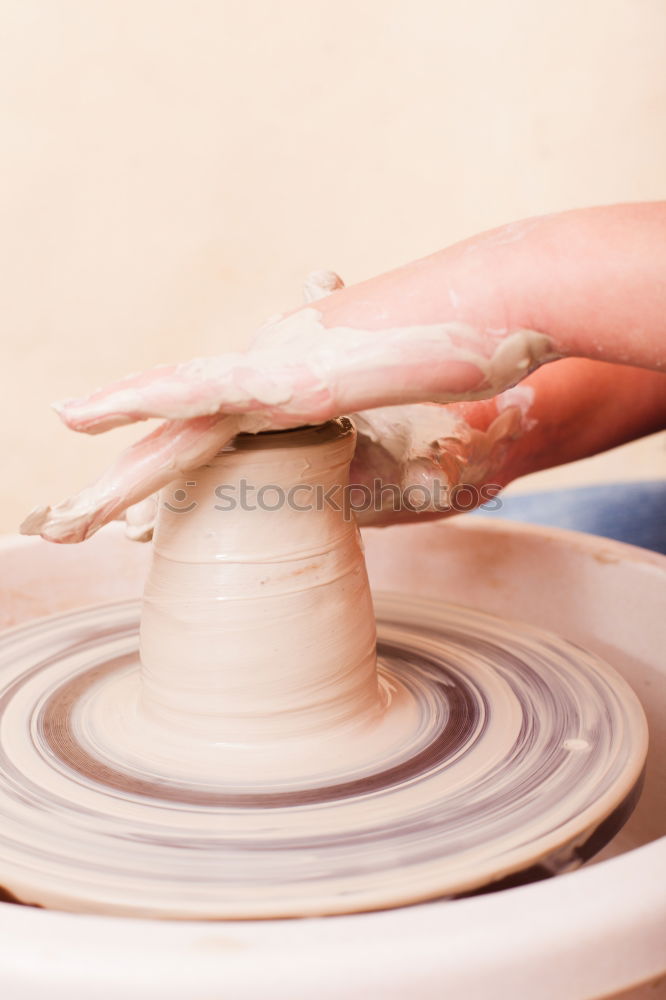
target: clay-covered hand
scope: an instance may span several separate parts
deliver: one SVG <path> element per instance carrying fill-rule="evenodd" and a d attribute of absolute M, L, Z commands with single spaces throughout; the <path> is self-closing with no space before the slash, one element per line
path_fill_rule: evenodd
<path fill-rule="evenodd" d="M 155 416 L 165 420 L 156 430 L 128 449 L 97 483 L 55 507 L 36 508 L 21 529 L 63 543 L 81 540 L 173 479 L 206 462 L 238 432 L 287 428 L 356 412 L 360 443 L 354 469 L 359 482 L 396 477 L 403 487 L 413 482 L 480 483 L 491 477 L 500 484 L 530 468 L 516 459 L 522 448 L 515 446 L 535 424 L 534 384 L 553 384 L 547 367 L 516 389 L 510 388 L 546 361 L 569 354 L 659 369 L 664 362 L 663 329 L 666 312 L 662 273 L 666 224 L 665 206 L 621 206 L 533 220 L 508 226 L 348 289 L 331 271 L 314 274 L 306 284 L 306 307 L 266 324 L 248 351 L 157 368 L 125 379 L 82 400 L 69 400 L 56 408 L 70 428 L 92 434 Z M 129 515 L 133 537 L 148 537 L 150 516 L 145 505 Z M 374 509 L 363 520 L 386 519 Z M 639 340 L 631 336 L 638 322 L 642 331 Z M 556 449 L 551 464 L 564 460 Z"/>
<path fill-rule="evenodd" d="M 385 453 L 392 454 L 398 469 L 416 461 L 427 462 L 435 438 L 453 437 L 453 427 L 465 421 L 445 420 L 440 408 L 404 406 L 409 401 L 471 399 L 494 396 L 550 357 L 549 338 L 529 330 L 491 332 L 457 321 L 370 330 L 342 326 L 324 327 L 320 311 L 311 305 L 265 326 L 248 352 L 198 359 L 176 366 L 165 366 L 125 379 L 82 400 L 71 400 L 55 405 L 62 419 L 71 429 L 92 434 L 153 417 L 165 419 L 158 429 L 129 448 L 97 483 L 57 506 L 36 508 L 22 524 L 23 533 L 37 533 L 54 542 L 80 542 L 128 509 L 128 535 L 141 541 L 150 537 L 151 505 L 141 501 L 168 482 L 206 462 L 236 434 L 320 423 L 334 416 L 382 405 L 381 409 L 358 420 L 367 467 L 359 460 L 355 466 L 364 482 L 385 465 Z M 310 302 L 344 286 L 333 272 L 317 272 L 306 280 L 305 291 Z M 387 416 L 386 406 L 394 410 L 400 404 L 400 415 Z M 362 520 L 375 520 L 369 507 Z"/>

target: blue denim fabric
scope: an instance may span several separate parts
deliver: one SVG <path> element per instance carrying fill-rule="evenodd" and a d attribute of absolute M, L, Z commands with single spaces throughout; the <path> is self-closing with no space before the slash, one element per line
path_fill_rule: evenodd
<path fill-rule="evenodd" d="M 588 486 L 507 497 L 500 496 L 502 507 L 496 511 L 479 510 L 468 516 L 500 518 L 582 531 L 632 544 L 666 554 L 666 480 L 662 481 L 628 482 Z"/>

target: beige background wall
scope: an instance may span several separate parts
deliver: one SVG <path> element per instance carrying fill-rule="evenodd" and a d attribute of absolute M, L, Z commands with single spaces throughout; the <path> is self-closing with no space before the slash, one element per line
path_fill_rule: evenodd
<path fill-rule="evenodd" d="M 261 319 L 298 301 L 300 279 L 312 267 L 334 266 L 349 283 L 511 218 L 588 204 L 665 197 L 666 165 L 666 4 L 661 0 L 274 0 L 0 0 L 0 301 L 1 325 L 0 530 L 11 530 L 35 502 L 59 498 L 89 480 L 136 431 L 90 440 L 67 433 L 47 407 L 51 399 L 77 394 L 142 366 L 242 345 Z M 648 445 L 647 469 L 664 472 L 663 450 Z"/>

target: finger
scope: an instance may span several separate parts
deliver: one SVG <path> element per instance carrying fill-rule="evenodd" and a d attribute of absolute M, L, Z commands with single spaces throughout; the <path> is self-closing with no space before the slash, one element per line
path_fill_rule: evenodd
<path fill-rule="evenodd" d="M 95 434 L 126 424 L 155 417 L 171 420 L 185 420 L 192 416 L 214 415 L 219 409 L 220 399 L 226 393 L 233 400 L 234 393 L 229 382 L 235 356 L 224 358 L 196 359 L 186 364 L 175 366 L 159 366 L 146 372 L 123 379 L 86 397 L 68 400 L 54 404 L 54 408 L 68 428 L 81 432 Z"/>
<path fill-rule="evenodd" d="M 344 283 L 341 277 L 334 271 L 325 269 L 311 272 L 307 275 L 303 287 L 303 296 L 306 303 L 311 303 L 327 296 L 344 287 Z"/>
<path fill-rule="evenodd" d="M 259 419 L 251 429 L 294 426 L 325 392 L 317 376 L 306 363 L 285 361 L 284 354 L 264 352 L 253 355 L 230 354 L 217 357 L 199 358 L 174 368 L 157 368 L 136 377 L 136 381 L 125 380 L 87 398 L 66 401 L 55 406 L 64 423 L 72 430 L 95 434 L 126 424 L 151 418 L 170 420 L 188 420 L 195 417 L 240 414 L 256 414 Z"/>
<path fill-rule="evenodd" d="M 303 297 L 306 304 L 319 300 L 344 287 L 344 283 L 338 274 L 330 270 L 319 270 L 308 273 L 303 286 Z M 281 342 L 280 334 L 284 326 L 282 322 L 286 318 L 285 314 L 277 314 L 266 320 L 256 333 L 251 343 L 252 350 L 274 349 L 276 342 Z"/>
<path fill-rule="evenodd" d="M 158 508 L 158 494 L 153 494 L 138 503 L 131 506 L 124 512 L 125 530 L 126 537 L 133 541 L 146 542 L 152 539 Z"/>
<path fill-rule="evenodd" d="M 93 434 L 106 430 L 113 426 L 132 422 L 130 417 L 119 413 L 114 417 L 110 404 L 113 399 L 125 400 L 126 407 L 132 399 L 139 397 L 146 387 L 175 378 L 178 366 L 174 365 L 161 365 L 147 371 L 127 376 L 109 386 L 98 389 L 86 397 L 63 400 L 52 404 L 53 408 L 58 414 L 66 425 L 75 430 Z M 96 420 L 96 408 L 108 411 L 107 419 Z"/>
<path fill-rule="evenodd" d="M 53 507 L 38 507 L 25 519 L 20 529 L 23 534 L 39 534 L 49 541 L 67 543 L 85 540 L 131 505 L 136 504 L 174 479 L 208 461 L 239 431 L 238 418 L 218 418 L 209 416 L 186 421 L 167 422 L 126 450 L 95 484 Z"/>
<path fill-rule="evenodd" d="M 439 514 L 446 515 L 471 509 L 482 502 L 480 487 L 491 482 L 499 489 L 507 481 L 504 465 L 508 449 L 534 426 L 528 414 L 530 400 L 516 394 L 521 390 L 511 390 L 502 397 L 479 403 L 443 405 L 425 404 L 378 409 L 353 415 L 358 434 L 358 442 L 351 470 L 350 482 L 356 486 L 356 498 L 352 491 L 351 504 L 361 525 L 390 523 Z"/>

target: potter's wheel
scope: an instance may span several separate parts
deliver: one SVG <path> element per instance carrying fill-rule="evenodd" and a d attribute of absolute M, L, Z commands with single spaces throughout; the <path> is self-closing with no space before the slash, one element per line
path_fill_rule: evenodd
<path fill-rule="evenodd" d="M 118 918 L 0 904 L 0 936 L 3 942 L 0 992 L 17 1000 L 49 995 L 54 1000 L 115 1000 L 123 994 L 144 1000 L 182 1000 L 182 996 L 229 996 L 251 1000 L 270 995 L 277 1000 L 379 996 L 391 1000 L 417 995 L 423 1000 L 483 998 L 542 997 L 546 1000 L 580 1000 L 617 994 L 664 973 L 666 826 L 664 807 L 666 711 L 663 652 L 666 642 L 663 610 L 666 558 L 614 542 L 568 532 L 456 518 L 448 522 L 365 532 L 365 546 L 372 586 L 465 605 L 554 632 L 594 652 L 620 670 L 645 706 L 651 734 L 644 792 L 631 818 L 602 854 L 576 871 L 501 891 L 326 919 L 199 922 Z M 121 527 L 115 525 L 78 549 L 18 538 L 0 539 L 1 623 L 4 629 L 44 616 L 76 611 L 87 604 L 139 598 L 149 565 L 150 549 L 123 540 Z M 663 989 L 639 985 L 630 997 L 661 996 Z"/>
<path fill-rule="evenodd" d="M 299 778 L 243 782 L 232 767 L 225 770 L 223 745 L 216 780 L 145 771 L 132 757 L 132 698 L 128 698 L 125 720 L 114 719 L 115 744 L 96 719 L 96 701 L 110 684 L 132 686 L 138 675 L 138 604 L 122 602 L 40 620 L 7 633 L 1 643 L 0 883 L 16 900 L 65 910 L 189 919 L 302 916 L 384 908 L 436 897 L 456 896 L 510 879 L 514 884 L 575 867 L 606 843 L 626 820 L 639 794 L 648 732 L 640 704 L 626 682 L 601 659 L 548 632 L 433 600 L 390 594 L 377 599 L 379 675 L 389 701 L 385 724 L 395 744 L 380 760 L 338 765 L 339 748 L 330 736 L 328 778 L 318 783 L 303 768 Z"/>

